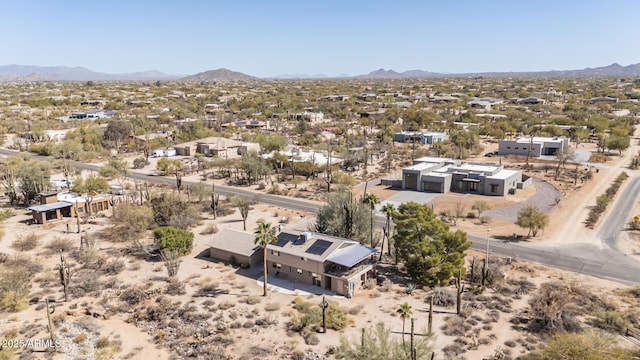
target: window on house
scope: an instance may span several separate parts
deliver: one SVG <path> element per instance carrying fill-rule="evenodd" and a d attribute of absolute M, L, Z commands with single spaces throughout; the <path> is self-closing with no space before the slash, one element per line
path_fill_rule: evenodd
<path fill-rule="evenodd" d="M 307 259 L 303 257 L 301 257 L 302 262 L 303 261 L 307 261 Z"/>
<path fill-rule="evenodd" d="M 490 185 L 491 187 L 490 191 L 493 193 L 497 193 L 498 189 L 498 185 L 496 184 L 492 184 Z"/>
<path fill-rule="evenodd" d="M 271 250 L 271 254 L 275 256 L 279 256 L 279 252 L 274 250 Z"/>
<path fill-rule="evenodd" d="M 303 270 L 301 269 L 297 269 L 297 273 L 298 275 L 302 275 L 303 274 Z"/>
<path fill-rule="evenodd" d="M 279 269 L 283 268 L 282 267 L 282 265 L 278 263 L 273 263 L 273 267 Z"/>
<path fill-rule="evenodd" d="M 511 149 L 511 147 L 509 146 L 505 147 L 508 149 Z"/>

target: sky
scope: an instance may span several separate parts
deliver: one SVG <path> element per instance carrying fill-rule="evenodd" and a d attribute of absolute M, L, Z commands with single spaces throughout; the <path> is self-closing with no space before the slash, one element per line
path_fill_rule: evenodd
<path fill-rule="evenodd" d="M 380 68 L 402 71 L 417 69 L 444 73 L 563 70 L 605 66 L 615 62 L 624 65 L 640 63 L 640 47 L 637 42 L 640 28 L 640 0 L 547 0 L 527 1 L 509 0 L 481 1 L 405 0 L 401 1 L 355 0 L 186 0 L 182 1 L 148 0 L 57 0 L 0 0 L 0 65 L 82 66 L 98 72 L 117 73 L 157 70 L 168 74 L 185 75 L 220 68 L 226 68 L 259 77 L 268 77 L 286 74 L 361 75 Z"/>

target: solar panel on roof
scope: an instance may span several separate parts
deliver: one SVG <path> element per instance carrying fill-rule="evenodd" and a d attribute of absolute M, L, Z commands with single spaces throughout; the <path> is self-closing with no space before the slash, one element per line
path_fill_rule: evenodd
<path fill-rule="evenodd" d="M 284 247 L 289 241 L 293 242 L 297 240 L 298 236 L 293 234 L 287 233 L 280 233 L 277 238 L 277 242 L 272 245 L 274 245 L 280 247 Z"/>
<path fill-rule="evenodd" d="M 306 251 L 306 253 L 317 255 L 321 255 L 331 246 L 332 242 L 325 240 L 316 240 Z"/>

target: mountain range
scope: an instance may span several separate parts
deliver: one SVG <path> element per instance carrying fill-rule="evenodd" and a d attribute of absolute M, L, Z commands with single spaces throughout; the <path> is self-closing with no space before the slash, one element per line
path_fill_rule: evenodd
<path fill-rule="evenodd" d="M 115 80 L 173 80 L 179 78 L 179 76 L 173 75 L 168 75 L 156 70 L 130 73 L 111 74 L 95 72 L 84 67 L 48 66 L 17 65 L 13 64 L 11 65 L 0 66 L 0 79 L 12 81 L 86 81 L 94 80 L 96 81 Z"/>
<path fill-rule="evenodd" d="M 16 65 L 5 65 L 0 67 L 0 81 L 87 81 L 94 80 L 98 81 L 113 80 L 173 80 L 193 82 L 223 81 L 224 82 L 261 80 L 260 78 L 223 68 L 219 69 L 206 71 L 185 77 L 184 76 L 165 74 L 156 70 L 130 73 L 112 74 L 97 72 L 81 67 Z M 467 73 L 440 73 L 421 70 L 411 70 L 400 72 L 381 68 L 364 75 L 354 76 L 342 75 L 334 78 L 388 79 L 430 78 L 457 77 L 594 77 L 617 77 L 640 76 L 640 63 L 624 66 L 615 63 L 608 66 L 575 70 L 560 70 L 529 72 L 501 72 Z M 288 74 L 272 77 L 268 79 L 328 79 L 333 78 L 323 75 Z"/>

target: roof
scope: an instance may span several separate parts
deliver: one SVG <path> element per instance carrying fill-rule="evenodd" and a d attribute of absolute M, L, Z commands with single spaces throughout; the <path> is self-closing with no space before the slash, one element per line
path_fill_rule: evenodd
<path fill-rule="evenodd" d="M 71 205 L 73 204 L 67 202 L 61 201 L 57 201 L 57 202 L 46 204 L 29 207 L 29 211 L 30 210 L 37 212 L 43 212 L 64 208 L 73 206 Z"/>
<path fill-rule="evenodd" d="M 332 262 L 349 268 L 364 260 L 372 254 L 376 253 L 378 251 L 376 249 L 359 244 L 355 244 L 339 250 L 335 253 L 329 256 L 327 260 Z"/>
<path fill-rule="evenodd" d="M 346 244 L 358 244 L 354 241 L 319 233 L 304 232 L 311 236 L 308 240 L 304 241 L 302 237 L 303 231 L 286 230 L 288 231 L 283 231 L 278 234 L 278 241 L 274 244 L 267 245 L 269 249 L 319 262 L 323 262 L 334 252 L 339 248 Z"/>
<path fill-rule="evenodd" d="M 229 252 L 240 255 L 250 256 L 261 248 L 255 244 L 255 235 L 247 232 L 231 229 L 223 229 L 212 238 L 208 243 L 209 247 Z"/>

